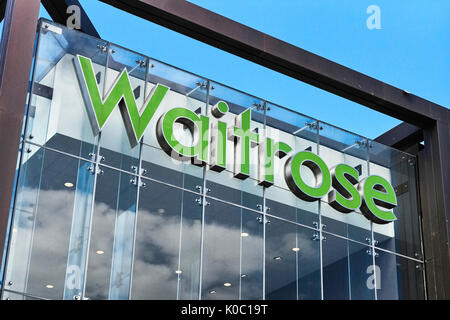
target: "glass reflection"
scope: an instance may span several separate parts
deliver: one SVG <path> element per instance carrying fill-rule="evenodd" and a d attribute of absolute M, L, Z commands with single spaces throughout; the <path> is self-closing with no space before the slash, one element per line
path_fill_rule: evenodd
<path fill-rule="evenodd" d="M 139 163 L 139 144 L 136 146 L 131 146 L 127 131 L 124 124 L 124 118 L 120 109 L 116 107 L 102 131 L 100 141 L 100 154 L 103 158 L 103 163 L 113 167 L 136 173 L 136 169 Z M 104 79 L 100 80 L 104 82 L 103 93 L 103 97 L 106 97 L 110 89 L 117 79 L 123 70 L 127 71 L 137 107 L 142 111 L 142 106 L 144 105 L 146 85 L 146 74 L 149 62 L 147 58 L 112 44 L 109 44 L 107 48 L 108 56 L 106 73 Z"/>
<path fill-rule="evenodd" d="M 262 299 L 262 231 L 262 215 L 251 212 L 242 208 L 207 198 L 208 203 L 205 214 L 204 243 L 202 277 L 202 299 L 206 300 L 215 299 L 235 299 Z"/>
<path fill-rule="evenodd" d="M 424 264 L 416 261 L 383 251 L 377 249 L 375 259 L 378 270 L 379 279 L 376 283 L 377 287 L 377 298 L 380 300 L 421 300 L 425 299 L 424 277 Z"/>
<path fill-rule="evenodd" d="M 374 267 L 371 247 L 360 244 L 343 238 L 337 237 L 327 233 L 323 233 L 324 238 L 322 242 L 323 246 L 323 294 L 325 300 L 354 300 L 363 299 L 368 300 L 375 299 L 375 287 L 372 282 L 373 278 Z"/>
<path fill-rule="evenodd" d="M 92 59 L 94 71 L 98 77 L 102 78 L 105 72 L 106 56 L 105 52 L 102 48 L 106 47 L 106 42 L 81 34 L 76 31 L 65 28 L 55 27 L 60 33 L 45 29 L 42 25 L 39 35 L 39 42 L 37 51 L 28 111 L 28 118 L 25 139 L 35 143 L 59 150 L 88 159 L 95 148 L 97 139 L 93 134 L 87 115 L 79 86 L 73 85 L 78 83 L 73 61 L 75 54 L 79 54 Z M 103 83 L 98 83 L 101 88 Z"/>
<path fill-rule="evenodd" d="M 373 146 L 370 153 L 371 162 L 370 165 L 371 174 L 384 175 L 392 185 L 396 193 L 398 206 L 392 210 L 398 219 L 392 223 L 384 225 L 374 225 L 374 237 L 376 242 L 376 246 L 381 248 L 417 259 L 423 259 L 421 242 L 419 208 L 417 196 L 416 158 L 408 154 L 380 144 L 372 141 Z"/>
<path fill-rule="evenodd" d="M 266 299 L 271 300 L 317 300 L 321 299 L 320 276 L 320 268 L 319 241 L 316 241 L 314 237 L 316 231 L 274 218 L 270 217 L 266 221 L 266 251 L 265 255 L 266 285 Z"/>
<path fill-rule="evenodd" d="M 7 289 L 30 294 L 49 299 L 62 299 L 65 288 L 73 283 L 66 280 L 67 264 L 72 221 L 75 215 L 84 214 L 78 210 L 84 205 L 88 205 L 93 189 L 93 179 L 91 175 L 85 174 L 88 163 L 84 161 L 30 145 L 25 145 L 25 151 L 20 172 L 16 200 L 6 275 Z M 5 292 L 4 297 L 8 297 L 9 293 Z M 75 283 L 80 286 L 80 281 Z"/>
<path fill-rule="evenodd" d="M 136 246 L 134 260 L 132 299 L 198 299 L 200 248 L 201 222 L 201 207 L 194 201 L 198 196 L 188 192 L 151 181 L 145 180 L 146 186 L 140 189 L 139 206 L 136 235 Z"/>
<path fill-rule="evenodd" d="M 92 221 L 86 284 L 85 296 L 90 299 L 128 299 L 131 280 L 132 249 L 134 237 L 134 222 L 136 209 L 137 187 L 136 177 L 129 174 L 101 166 L 97 178 L 94 209 Z"/>

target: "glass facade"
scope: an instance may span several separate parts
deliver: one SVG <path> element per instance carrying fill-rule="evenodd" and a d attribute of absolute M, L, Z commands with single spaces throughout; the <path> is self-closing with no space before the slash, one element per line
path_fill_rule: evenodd
<path fill-rule="evenodd" d="M 176 68 L 102 40 L 42 20 L 39 28 L 33 75 L 24 131 L 7 257 L 3 278 L 2 299 L 244 299 L 425 299 L 425 293 L 420 221 L 417 199 L 415 157 L 204 78 Z M 167 155 L 155 131 L 164 112 L 175 107 L 185 108 L 198 116 L 208 116 L 220 101 L 225 101 L 230 109 L 219 121 L 235 124 L 238 115 L 251 108 L 250 131 L 264 141 L 269 138 L 287 143 L 294 151 L 307 150 L 319 155 L 329 167 L 344 163 L 356 169 L 361 179 L 373 175 L 381 176 L 392 183 L 399 203 L 393 210 L 398 220 L 387 224 L 377 224 L 367 219 L 359 209 L 343 214 L 331 206 L 327 195 L 314 202 L 303 201 L 292 192 L 283 177 L 283 169 L 288 157 L 276 156 L 273 160 L 273 184 L 262 185 L 257 147 L 250 148 L 248 176 L 238 179 L 234 161 L 228 161 L 219 169 Z M 143 105 L 160 84 L 170 89 L 143 134 L 143 139 L 135 146 L 131 145 L 121 109 L 115 108 L 103 129 L 97 134 L 92 128 L 74 62 L 77 55 L 90 58 L 99 93 L 105 97 L 125 69 L 128 75 L 136 104 Z M 192 128 L 182 122 L 174 122 L 174 135 L 186 145 L 194 144 L 196 139 Z M 235 159 L 241 154 L 233 139 L 221 139 L 229 159 Z M 313 184 L 315 178 L 310 169 L 302 172 L 305 179 Z"/>

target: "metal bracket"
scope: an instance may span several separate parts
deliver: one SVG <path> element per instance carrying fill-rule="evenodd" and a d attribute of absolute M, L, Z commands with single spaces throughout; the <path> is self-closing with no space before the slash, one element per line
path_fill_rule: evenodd
<path fill-rule="evenodd" d="M 95 172 L 95 165 L 91 164 L 87 169 L 91 174 L 94 174 Z"/>
<path fill-rule="evenodd" d="M 399 196 L 403 194 L 408 192 L 409 190 L 409 183 L 407 182 L 405 182 L 398 185 L 399 186 L 394 187 L 394 189 L 396 196 Z"/>
<path fill-rule="evenodd" d="M 48 31 L 50 31 L 54 33 L 60 34 L 61 36 L 62 32 L 62 29 L 54 25 L 49 24 L 47 23 L 43 23 L 42 26 L 44 33 Z"/>
<path fill-rule="evenodd" d="M 207 201 L 203 202 L 202 198 L 200 197 L 198 198 L 196 198 L 195 201 L 199 206 L 202 206 L 204 204 L 204 206 L 209 206 L 210 204 L 211 203 Z"/>
<path fill-rule="evenodd" d="M 320 238 L 320 233 L 318 232 L 314 232 L 312 237 L 311 240 L 316 241 L 318 241 Z M 326 241 L 327 237 L 326 239 L 326 236 L 322 235 L 322 241 Z"/>
<path fill-rule="evenodd" d="M 147 64 L 145 60 L 138 60 L 140 59 L 136 60 L 136 63 L 140 66 L 138 67 L 143 68 L 147 66 Z"/>
<path fill-rule="evenodd" d="M 265 103 L 256 103 L 256 102 L 252 104 L 252 109 L 256 109 L 258 111 L 265 111 L 263 110 L 269 111 L 271 110 L 269 106 L 268 108 Z"/>
<path fill-rule="evenodd" d="M 373 252 L 371 248 L 370 248 L 366 250 L 366 253 L 371 256 L 373 255 Z M 375 257 L 378 257 L 379 255 L 376 251 L 375 253 Z"/>
<path fill-rule="evenodd" d="M 107 46 L 99 44 L 98 43 L 97 48 L 102 52 L 106 52 L 107 50 Z"/>
<path fill-rule="evenodd" d="M 261 224 L 263 223 L 263 219 L 262 216 L 259 216 L 255 219 Z M 265 224 L 270 224 L 270 220 L 266 217 L 264 219 Z"/>
<path fill-rule="evenodd" d="M 204 83 L 198 82 L 196 82 L 196 84 L 201 90 L 205 90 L 207 87 L 207 82 L 202 82 Z"/>
<path fill-rule="evenodd" d="M 258 210 L 262 212 L 263 210 L 263 205 L 259 204 L 256 205 L 256 206 Z M 265 209 L 265 213 L 271 212 L 270 211 L 270 207 L 267 207 L 266 205 Z"/>
<path fill-rule="evenodd" d="M 361 139 L 363 140 L 359 140 L 355 142 L 359 147 L 360 148 L 372 148 L 372 142 L 368 139 Z"/>
<path fill-rule="evenodd" d="M 310 123 L 306 122 L 305 124 L 309 129 L 313 130 L 317 130 L 319 127 L 319 130 L 323 130 L 323 127 L 318 125 L 318 121 L 315 121 Z"/>

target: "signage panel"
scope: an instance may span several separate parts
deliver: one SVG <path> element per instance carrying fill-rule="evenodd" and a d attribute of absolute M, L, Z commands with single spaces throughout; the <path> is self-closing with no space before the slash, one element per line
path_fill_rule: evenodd
<path fill-rule="evenodd" d="M 330 169 L 320 156 L 310 151 L 295 150 L 285 142 L 276 140 L 272 137 L 265 137 L 251 128 L 252 111 L 250 107 L 234 117 L 234 125 L 220 120 L 230 110 L 226 101 L 219 101 L 213 106 L 209 106 L 208 116 L 198 114 L 190 109 L 172 105 L 169 110 L 163 110 L 156 123 L 155 131 L 146 133 L 155 135 L 160 147 L 170 156 L 182 161 L 189 161 L 198 166 L 209 165 L 213 170 L 220 171 L 224 169 L 228 161 L 234 161 L 234 178 L 245 180 L 250 176 L 251 151 L 258 153 L 258 183 L 266 187 L 273 185 L 274 179 L 274 158 L 287 158 L 282 170 L 286 184 L 295 195 L 304 201 L 313 202 L 327 196 L 331 207 L 345 214 L 360 209 L 366 218 L 378 224 L 384 224 L 394 221 L 396 217 L 391 209 L 397 206 L 397 199 L 393 188 L 387 180 L 380 176 L 372 175 L 360 180 L 358 170 L 345 164 L 338 164 Z M 102 97 L 91 59 L 78 55 L 73 60 L 81 92 L 93 132 L 97 134 L 104 128 L 114 110 L 119 108 L 131 147 L 135 146 L 140 142 L 150 123 L 171 88 L 160 84 L 154 85 L 149 94 L 145 97 L 143 105 L 139 108 L 136 101 L 128 72 L 126 68 L 121 71 Z M 188 129 L 185 133 L 191 135 L 191 144 L 185 144 L 175 135 L 176 123 L 181 124 Z M 304 179 L 301 168 L 304 166 L 312 171 L 314 180 L 312 184 Z M 234 143 L 234 160 L 227 156 L 227 139 Z"/>

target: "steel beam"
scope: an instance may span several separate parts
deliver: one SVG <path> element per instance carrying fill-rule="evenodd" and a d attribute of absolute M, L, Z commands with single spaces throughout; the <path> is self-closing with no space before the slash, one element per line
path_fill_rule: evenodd
<path fill-rule="evenodd" d="M 67 8 L 72 5 L 76 5 L 80 8 L 81 18 L 80 16 L 81 23 L 81 27 L 80 31 L 98 38 L 100 38 L 99 34 L 78 0 L 42 0 L 43 5 L 53 20 L 54 21 L 61 24 L 66 25 L 69 15 L 67 12 Z"/>
<path fill-rule="evenodd" d="M 3 21 L 5 15 L 7 0 L 0 0 L 0 22 Z"/>
<path fill-rule="evenodd" d="M 236 55 L 297 79 L 328 91 L 396 118 L 419 126 L 446 115 L 448 109 L 353 70 L 251 28 L 186 1 L 180 0 L 99 0 L 115 7 L 229 52 Z"/>
<path fill-rule="evenodd" d="M 36 34 L 36 28 L 39 14 L 40 0 L 8 0 L 0 49 L 0 157 L 1 161 L 0 170 L 0 257 L 2 257 L 6 238 L 11 201 L 13 190 L 19 145 L 28 89 L 28 85 L 33 56 L 33 51 Z"/>
<path fill-rule="evenodd" d="M 404 122 L 376 138 L 375 141 L 382 144 L 401 150 L 405 151 L 410 148 L 410 147 L 423 141 L 423 135 L 422 128 Z"/>
<path fill-rule="evenodd" d="M 450 152 L 449 148 L 450 142 L 450 126 L 440 121 L 438 121 L 424 130 L 424 140 L 425 148 L 418 153 L 420 201 L 421 202 L 423 234 L 428 297 L 429 299 L 450 299 L 450 265 L 449 250 L 450 234 L 449 230 L 450 208 Z"/>

